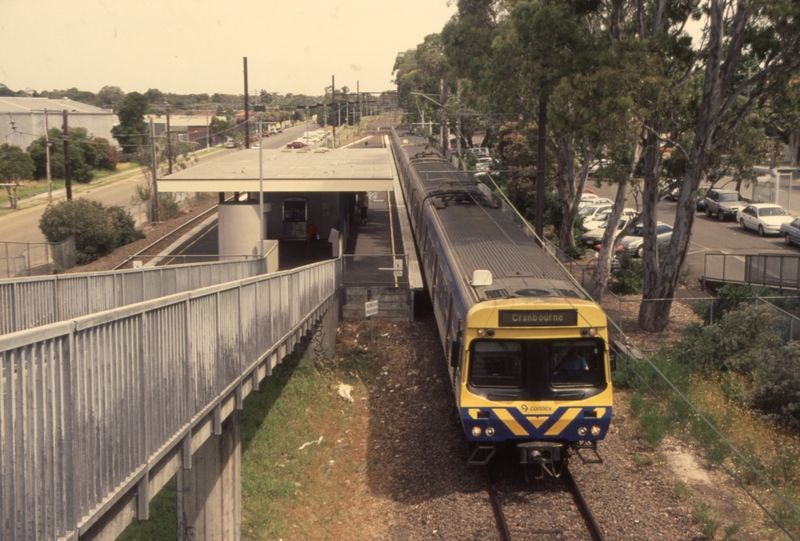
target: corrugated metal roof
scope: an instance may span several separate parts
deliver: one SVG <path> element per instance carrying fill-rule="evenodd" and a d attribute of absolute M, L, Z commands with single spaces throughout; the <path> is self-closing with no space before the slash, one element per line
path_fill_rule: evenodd
<path fill-rule="evenodd" d="M 113 114 L 113 111 L 74 101 L 67 98 L 61 99 L 54 99 L 39 97 L 0 97 L 0 113 L 19 113 L 40 112 L 45 110 L 60 111 L 65 109 L 72 112 L 91 114 Z"/>

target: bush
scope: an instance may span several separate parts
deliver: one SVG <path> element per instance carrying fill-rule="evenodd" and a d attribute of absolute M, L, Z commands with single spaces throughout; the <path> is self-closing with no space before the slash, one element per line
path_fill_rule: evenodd
<path fill-rule="evenodd" d="M 175 199 L 173 193 L 159 193 L 159 219 L 162 221 L 168 220 L 178 215 L 179 211 L 179 204 Z"/>
<path fill-rule="evenodd" d="M 749 400 L 750 405 L 755 409 L 763 413 L 766 417 L 781 421 L 796 429 L 800 427 L 800 342 L 790 342 L 778 350 L 764 353 L 758 372 L 759 382 Z"/>
<path fill-rule="evenodd" d="M 643 278 L 642 265 L 627 254 L 621 254 L 618 258 L 620 265 L 619 269 L 613 275 L 609 287 L 612 292 L 622 295 L 632 295 L 641 294 L 643 290 Z"/>
<path fill-rule="evenodd" d="M 752 299 L 758 295 L 767 296 L 771 293 L 769 289 L 765 289 L 757 292 L 753 287 L 747 284 L 727 284 L 716 291 L 716 296 L 712 304 L 701 302 L 694 303 L 692 306 L 693 311 L 704 320 L 705 323 L 716 322 L 722 319 L 726 313 L 739 307 L 742 302 L 752 302 Z"/>
<path fill-rule="evenodd" d="M 780 327 L 771 307 L 742 304 L 737 308 L 726 312 L 721 322 L 707 325 L 692 324 L 685 329 L 676 350 L 676 360 L 706 375 L 712 372 L 729 370 L 744 375 L 748 375 L 758 368 L 764 355 L 781 347 Z"/>
<path fill-rule="evenodd" d="M 64 201 L 54 206 L 49 206 L 42 215 L 39 224 L 40 229 L 49 242 L 60 242 L 74 235 L 76 248 L 76 262 L 85 263 L 111 252 L 118 247 L 144 237 L 144 232 L 136 229 L 134 221 L 130 214 L 119 207 L 105 207 L 98 202 L 80 199 L 71 201 Z"/>

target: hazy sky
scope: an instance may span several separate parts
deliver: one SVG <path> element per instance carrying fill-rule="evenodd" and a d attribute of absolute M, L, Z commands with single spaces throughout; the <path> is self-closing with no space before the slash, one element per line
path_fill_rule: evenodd
<path fill-rule="evenodd" d="M 392 70 L 397 53 L 417 46 L 427 34 L 438 33 L 457 8 L 444 0 L 5 0 L 0 0 L 0 81 L 14 91 L 28 89 L 39 91 L 70 88 L 98 92 L 105 85 L 118 86 L 125 92 L 153 89 L 174 93 L 243 93 L 243 57 L 248 57 L 249 92 L 264 89 L 270 92 L 321 95 L 335 74 L 337 89 L 347 85 L 354 92 L 358 80 L 362 91 L 394 90 Z"/>

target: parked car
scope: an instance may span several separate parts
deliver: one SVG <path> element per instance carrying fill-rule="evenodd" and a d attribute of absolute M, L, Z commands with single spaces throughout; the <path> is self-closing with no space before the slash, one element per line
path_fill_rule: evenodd
<path fill-rule="evenodd" d="M 601 241 L 609 222 L 607 221 L 598 227 L 598 228 L 590 230 L 583 234 L 582 239 L 583 244 L 591 248 L 599 249 L 599 245 Z M 628 221 L 623 218 L 618 225 L 618 229 L 622 229 Z"/>
<path fill-rule="evenodd" d="M 482 157 L 478 159 L 478 162 L 476 166 L 477 170 L 483 172 L 489 171 L 495 164 L 494 160 L 490 157 L 486 156 L 487 157 Z"/>
<path fill-rule="evenodd" d="M 796 244 L 800 246 L 800 218 L 796 218 L 790 222 L 781 224 L 780 229 L 780 234 L 784 236 L 786 245 Z"/>
<path fill-rule="evenodd" d="M 599 205 L 591 205 L 580 208 L 577 215 L 584 218 L 584 224 L 591 220 L 596 220 L 598 216 L 602 214 L 606 211 L 612 210 L 613 206 L 607 204 L 603 204 Z"/>
<path fill-rule="evenodd" d="M 590 220 L 584 220 L 584 226 L 587 230 L 591 230 L 599 228 L 608 220 L 611 214 L 611 209 L 610 209 Z M 638 213 L 632 208 L 626 208 L 622 210 L 621 218 L 627 221 L 633 217 Z"/>
<path fill-rule="evenodd" d="M 720 222 L 730 218 L 735 219 L 737 211 L 747 206 L 747 202 L 736 190 L 710 189 L 705 197 L 705 213 L 708 218 L 716 214 Z"/>
<path fill-rule="evenodd" d="M 291 142 L 287 144 L 287 148 L 303 148 L 308 146 L 305 142 L 297 140 Z"/>
<path fill-rule="evenodd" d="M 791 222 L 793 219 L 784 208 L 778 205 L 767 203 L 758 203 L 749 205 L 737 212 L 737 219 L 742 230 L 751 229 L 757 231 L 760 236 L 767 234 L 779 234 L 783 223 Z"/>
<path fill-rule="evenodd" d="M 696 210 L 699 212 L 704 212 L 706 205 L 706 196 L 709 189 L 708 187 L 699 187 L 697 195 Z"/>
<path fill-rule="evenodd" d="M 587 206 L 606 205 L 612 205 L 613 203 L 610 199 L 596 196 L 588 197 L 592 194 L 583 194 L 580 201 L 578 205 L 579 209 L 581 209 Z"/>
<path fill-rule="evenodd" d="M 643 245 L 644 235 L 643 231 L 644 227 L 643 224 L 638 224 L 624 237 L 620 240 L 617 251 L 627 253 L 637 257 L 641 257 L 643 253 Z M 658 246 L 669 242 L 671 238 L 673 229 L 670 225 L 659 222 L 656 225 L 656 233 Z"/>

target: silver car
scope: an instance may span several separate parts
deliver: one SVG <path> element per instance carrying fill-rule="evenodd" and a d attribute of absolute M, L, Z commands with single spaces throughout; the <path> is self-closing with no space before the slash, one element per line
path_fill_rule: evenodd
<path fill-rule="evenodd" d="M 626 236 L 622 238 L 618 246 L 618 251 L 633 255 L 635 257 L 642 257 L 643 253 L 643 224 L 639 224 L 630 232 Z M 670 225 L 664 223 L 658 222 L 656 226 L 656 233 L 658 245 L 666 244 L 670 241 L 673 229 Z"/>

